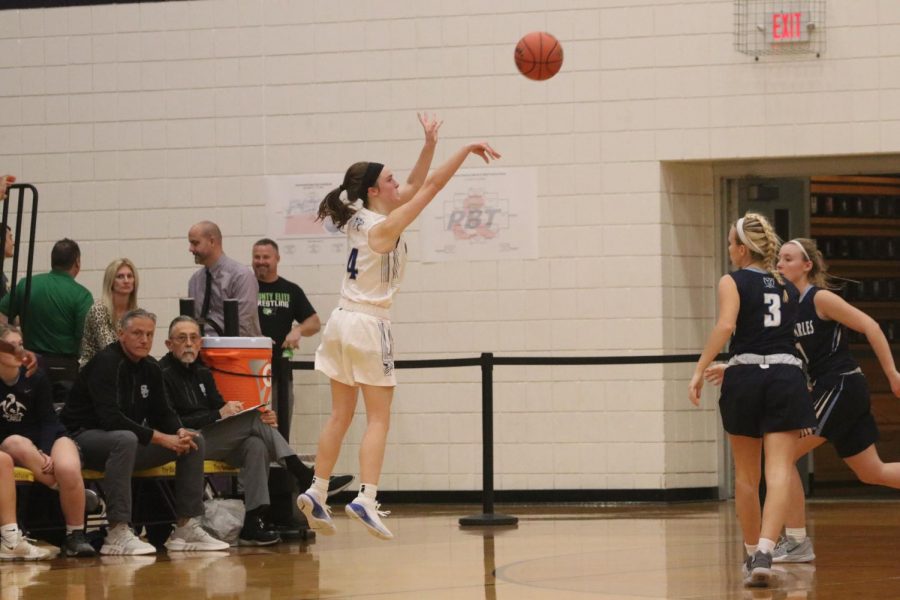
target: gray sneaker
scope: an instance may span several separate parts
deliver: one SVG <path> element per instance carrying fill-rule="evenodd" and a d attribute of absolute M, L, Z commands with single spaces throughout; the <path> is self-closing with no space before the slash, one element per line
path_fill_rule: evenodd
<path fill-rule="evenodd" d="M 774 576 L 772 569 L 772 555 L 761 551 L 756 551 L 753 556 L 748 558 L 743 567 L 742 572 L 744 576 L 744 585 L 748 587 L 769 587 L 770 583 Z"/>
<path fill-rule="evenodd" d="M 811 562 L 816 559 L 810 537 L 806 537 L 802 542 L 788 536 L 783 536 L 779 540 L 774 549 L 772 555 L 772 559 L 774 563 L 804 563 Z"/>

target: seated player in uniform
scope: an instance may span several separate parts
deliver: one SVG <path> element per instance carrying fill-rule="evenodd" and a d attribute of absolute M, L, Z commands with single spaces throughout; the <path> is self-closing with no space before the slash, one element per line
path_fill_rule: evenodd
<path fill-rule="evenodd" d="M 0 449 L 12 459 L 16 465 L 29 469 L 33 473 L 35 481 L 59 491 L 62 510 L 65 518 L 67 534 L 61 551 L 67 556 L 94 556 L 96 552 L 86 539 L 84 531 L 85 495 L 78 450 L 56 417 L 50 383 L 41 370 L 28 377 L 20 360 L 14 355 L 3 353 L 0 357 Z M 16 347 L 22 347 L 22 336 L 18 329 L 10 325 L 0 325 L 0 339 Z M 18 554 L 0 544 L 0 558 L 29 556 L 35 554 L 26 548 L 20 549 Z"/>
<path fill-rule="evenodd" d="M 27 539 L 18 527 L 16 516 L 16 495 L 14 475 L 14 463 L 12 457 L 0 450 L 0 561 L 23 560 L 30 561 L 45 560 L 53 558 L 53 553 L 50 549 L 37 546 Z"/>

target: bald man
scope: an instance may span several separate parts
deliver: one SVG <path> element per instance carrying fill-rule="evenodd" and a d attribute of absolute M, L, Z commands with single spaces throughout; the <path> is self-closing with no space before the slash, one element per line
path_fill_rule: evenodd
<path fill-rule="evenodd" d="M 188 285 L 188 293 L 195 301 L 195 318 L 210 325 L 205 328 L 205 335 L 224 334 L 224 299 L 235 299 L 239 300 L 239 335 L 258 337 L 262 335 L 259 322 L 257 309 L 258 295 L 258 283 L 255 276 L 249 267 L 241 264 L 224 254 L 221 230 L 216 224 L 210 221 L 202 221 L 192 226 L 188 232 L 189 248 L 196 264 L 203 266 L 191 276 Z"/>

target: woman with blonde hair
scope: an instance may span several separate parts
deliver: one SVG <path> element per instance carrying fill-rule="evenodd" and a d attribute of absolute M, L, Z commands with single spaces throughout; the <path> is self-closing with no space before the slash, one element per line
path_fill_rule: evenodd
<path fill-rule="evenodd" d="M 742 568 L 745 586 L 767 587 L 772 577 L 772 554 L 788 511 L 796 448 L 803 429 L 814 427 L 816 422 L 806 381 L 794 343 L 794 329 L 799 309 L 799 291 L 777 271 L 779 240 L 770 224 L 762 215 L 748 213 L 730 228 L 728 236 L 728 255 L 737 270 L 722 277 L 718 285 L 719 317 L 697 364 L 689 386 L 689 398 L 693 404 L 699 405 L 704 372 L 730 338 L 732 356 L 724 376 L 719 404 L 724 429 L 728 434 L 733 454 L 735 474 L 735 507 L 741 527 L 747 556 Z M 761 457 L 764 448 L 767 497 L 761 511 L 758 492 L 761 474 Z"/>
<path fill-rule="evenodd" d="M 138 274 L 134 263 L 127 258 L 121 258 L 112 261 L 107 267 L 104 276 L 101 298 L 95 301 L 86 316 L 79 360 L 79 364 L 82 368 L 96 353 L 117 340 L 117 324 L 123 315 L 137 308 L 137 297 L 139 282 Z"/>

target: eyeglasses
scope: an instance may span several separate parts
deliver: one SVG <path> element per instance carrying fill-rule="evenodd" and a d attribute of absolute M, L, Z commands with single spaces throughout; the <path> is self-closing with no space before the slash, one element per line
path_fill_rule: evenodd
<path fill-rule="evenodd" d="M 183 344 L 189 341 L 193 344 L 199 343 L 202 339 L 200 335 L 196 334 L 180 334 L 180 335 L 170 338 L 174 343 Z"/>

